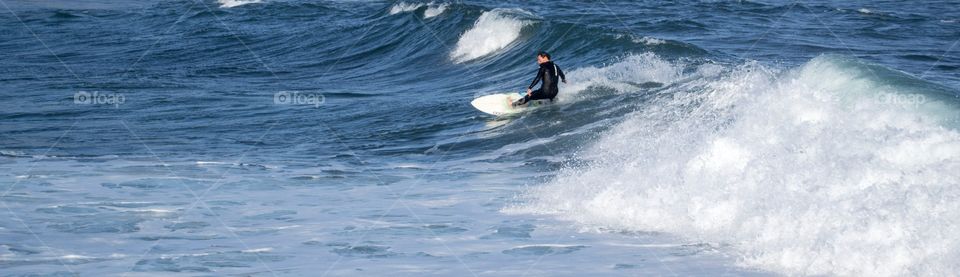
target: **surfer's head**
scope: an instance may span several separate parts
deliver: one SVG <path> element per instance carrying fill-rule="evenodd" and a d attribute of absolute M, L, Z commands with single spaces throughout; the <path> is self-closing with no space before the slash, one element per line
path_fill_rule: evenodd
<path fill-rule="evenodd" d="M 537 60 L 539 64 L 541 64 L 550 61 L 550 55 L 546 52 L 542 51 L 538 51 L 537 56 Z"/>

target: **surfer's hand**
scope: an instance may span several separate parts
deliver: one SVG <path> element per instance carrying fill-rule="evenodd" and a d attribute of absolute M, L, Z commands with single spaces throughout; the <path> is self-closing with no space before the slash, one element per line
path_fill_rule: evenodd
<path fill-rule="evenodd" d="M 527 92 L 527 96 L 530 96 L 532 93 L 532 89 L 530 89 L 528 88 Z"/>
<path fill-rule="evenodd" d="M 567 82 L 565 79 L 561 81 L 564 83 L 565 85 Z"/>

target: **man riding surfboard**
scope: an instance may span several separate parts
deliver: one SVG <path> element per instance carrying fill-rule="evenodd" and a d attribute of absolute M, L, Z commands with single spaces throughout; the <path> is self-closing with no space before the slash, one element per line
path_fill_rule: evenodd
<path fill-rule="evenodd" d="M 514 106 L 523 105 L 531 100 L 544 99 L 550 99 L 552 102 L 558 93 L 558 79 L 565 83 L 567 82 L 564 74 L 560 68 L 550 60 L 551 58 L 549 54 L 540 50 L 537 54 L 537 61 L 539 65 L 539 69 L 535 78 L 529 87 L 528 87 L 526 95 L 512 104 Z M 533 87 L 542 80 L 541 88 L 533 91 Z"/>

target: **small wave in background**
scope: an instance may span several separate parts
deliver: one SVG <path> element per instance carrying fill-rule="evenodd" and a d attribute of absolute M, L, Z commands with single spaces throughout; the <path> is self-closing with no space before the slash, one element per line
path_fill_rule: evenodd
<path fill-rule="evenodd" d="M 476 21 L 473 27 L 462 34 L 456 44 L 456 46 L 449 56 L 457 62 L 464 62 L 495 53 L 495 52 L 505 48 L 519 38 L 524 27 L 531 25 L 533 21 L 518 18 L 520 15 L 531 16 L 528 12 L 521 10 L 494 9 L 483 13 Z"/>

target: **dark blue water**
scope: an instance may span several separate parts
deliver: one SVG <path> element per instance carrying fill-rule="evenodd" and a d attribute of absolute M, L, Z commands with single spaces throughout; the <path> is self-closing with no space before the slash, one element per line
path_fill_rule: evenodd
<path fill-rule="evenodd" d="M 222 0 L 149 2 L 128 0 L 54 1 L 0 0 L 0 158 L 3 210 L 9 219 L 0 221 L 0 268 L 5 274 L 156 275 L 327 275 L 331 276 L 426 275 L 558 276 L 611 275 L 940 275 L 957 273 L 960 182 L 960 4 L 949 1 L 800 1 L 711 1 L 662 3 L 651 1 L 482 1 L 448 2 Z M 569 78 L 555 105 L 507 118 L 493 118 L 471 108 L 469 101 L 481 95 L 524 89 L 534 76 L 536 50 L 548 50 Z"/>

